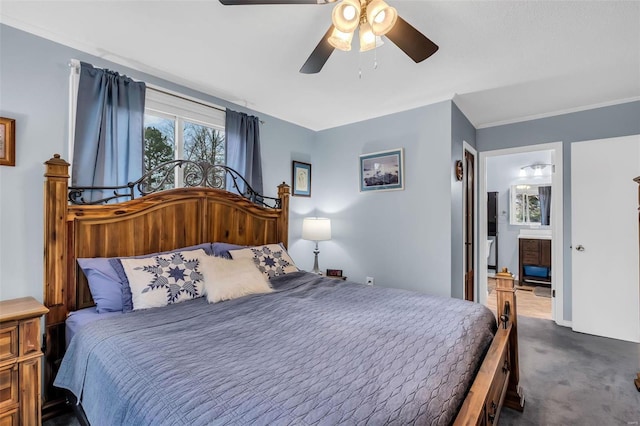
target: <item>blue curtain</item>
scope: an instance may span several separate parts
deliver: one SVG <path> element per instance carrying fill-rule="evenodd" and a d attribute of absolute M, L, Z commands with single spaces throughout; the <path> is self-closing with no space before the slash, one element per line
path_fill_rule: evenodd
<path fill-rule="evenodd" d="M 262 171 L 261 162 L 259 127 L 260 123 L 257 117 L 252 116 L 227 109 L 226 114 L 225 132 L 227 156 L 226 157 L 226 165 L 232 168 L 241 174 L 247 181 L 253 190 L 259 194 L 263 193 Z M 227 179 L 227 190 L 237 192 L 230 179 Z M 240 192 L 244 192 L 245 188 L 241 185 Z"/>
<path fill-rule="evenodd" d="M 551 209 L 550 211 L 551 203 L 551 186 L 539 186 L 538 189 L 539 198 L 541 214 L 541 225 L 547 226 L 550 225 L 550 217 Z"/>
<path fill-rule="evenodd" d="M 78 93 L 72 174 L 72 186 L 112 186 L 125 185 L 140 178 L 144 171 L 143 159 L 144 127 L 145 83 L 136 81 L 112 71 L 96 68 L 86 63 L 81 63 Z M 97 191 L 84 197 L 86 201 L 93 201 L 104 197 Z M 107 197 L 110 192 L 104 192 Z"/>

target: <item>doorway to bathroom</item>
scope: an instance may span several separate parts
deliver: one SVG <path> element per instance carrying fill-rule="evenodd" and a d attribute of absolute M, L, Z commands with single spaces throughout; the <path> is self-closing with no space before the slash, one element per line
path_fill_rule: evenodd
<path fill-rule="evenodd" d="M 518 315 L 554 320 L 562 318 L 562 155 L 562 143 L 553 143 L 532 146 L 482 152 L 479 159 L 480 187 L 478 234 L 480 238 L 478 272 L 479 301 L 494 310 L 496 302 L 494 274 L 506 267 L 516 278 Z"/>

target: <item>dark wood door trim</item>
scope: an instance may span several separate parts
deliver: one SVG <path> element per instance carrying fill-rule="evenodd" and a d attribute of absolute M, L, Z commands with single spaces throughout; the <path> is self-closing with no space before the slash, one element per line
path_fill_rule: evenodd
<path fill-rule="evenodd" d="M 475 255 L 475 243 L 474 239 L 475 233 L 475 158 L 474 154 L 465 149 L 464 152 L 464 173 L 463 184 L 464 192 L 463 196 L 465 200 L 463 213 L 464 219 L 464 237 L 465 263 L 464 268 L 465 272 L 464 283 L 464 300 L 475 301 L 474 271 Z"/>

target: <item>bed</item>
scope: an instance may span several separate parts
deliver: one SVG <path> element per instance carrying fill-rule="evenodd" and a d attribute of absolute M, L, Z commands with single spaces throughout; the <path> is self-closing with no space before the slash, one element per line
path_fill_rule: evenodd
<path fill-rule="evenodd" d="M 68 163 L 56 156 L 45 163 L 45 303 L 50 310 L 45 320 L 45 415 L 59 411 L 70 394 L 81 417 L 93 424 L 495 424 L 503 406 L 523 410 L 524 402 L 518 381 L 517 324 L 513 278 L 506 271 L 497 275 L 498 327 L 494 316 L 483 306 L 462 301 L 352 283 L 295 271 L 270 279 L 273 291 L 210 304 L 203 298 L 86 321 L 94 304 L 84 275 L 79 269 L 77 259 L 145 255 L 216 242 L 252 247 L 273 244 L 287 245 L 289 188 L 283 183 L 272 201 L 245 188 L 244 196 L 219 189 L 199 186 L 152 193 L 127 201 L 102 205 L 70 205 L 69 198 L 82 197 L 82 191 L 68 187 Z M 67 339 L 68 316 L 76 324 L 73 339 Z M 126 191 L 147 193 L 143 187 L 130 185 Z M 209 173 L 206 167 L 196 174 L 201 178 Z"/>

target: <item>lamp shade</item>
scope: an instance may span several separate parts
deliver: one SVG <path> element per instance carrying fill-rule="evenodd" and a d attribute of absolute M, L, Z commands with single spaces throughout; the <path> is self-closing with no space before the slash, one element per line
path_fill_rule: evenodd
<path fill-rule="evenodd" d="M 332 21 L 334 26 L 340 31 L 344 33 L 349 33 L 355 30 L 360 22 L 361 5 L 359 0 L 344 0 L 335 6 L 332 15 Z"/>
<path fill-rule="evenodd" d="M 373 0 L 368 4 L 366 12 L 367 20 L 370 24 L 373 32 L 376 35 L 384 35 L 392 29 L 396 22 L 398 17 L 396 9 L 387 5 L 383 0 Z"/>
<path fill-rule="evenodd" d="M 309 218 L 304 218 L 303 223 L 302 238 L 306 240 L 318 241 L 331 240 L 331 223 L 329 218 L 323 218 L 311 217 Z"/>
<path fill-rule="evenodd" d="M 367 22 L 360 23 L 359 34 L 360 48 L 360 52 L 364 52 L 376 48 L 376 35 L 372 31 L 370 24 Z"/>
<path fill-rule="evenodd" d="M 331 35 L 328 40 L 329 44 L 335 48 L 344 51 L 351 51 L 351 43 L 353 36 L 353 32 L 346 33 L 342 32 L 336 28 L 334 28 Z"/>

